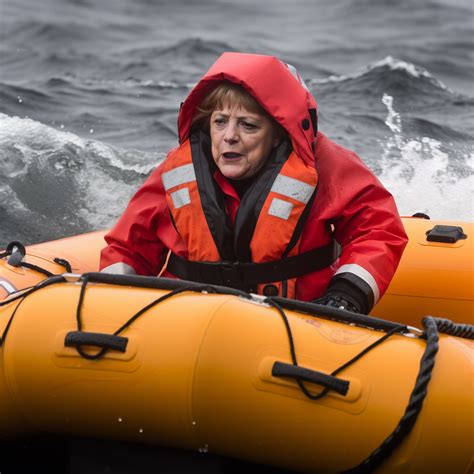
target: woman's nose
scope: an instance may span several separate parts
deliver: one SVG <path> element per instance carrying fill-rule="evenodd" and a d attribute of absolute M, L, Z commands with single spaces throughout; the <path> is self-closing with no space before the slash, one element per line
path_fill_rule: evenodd
<path fill-rule="evenodd" d="M 226 128 L 224 136 L 224 141 L 227 143 L 234 143 L 239 140 L 238 139 L 238 132 L 237 128 L 235 124 L 229 123 L 227 127 Z"/>

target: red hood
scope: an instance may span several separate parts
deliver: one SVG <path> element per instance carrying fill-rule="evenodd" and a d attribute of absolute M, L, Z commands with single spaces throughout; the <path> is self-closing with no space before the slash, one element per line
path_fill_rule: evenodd
<path fill-rule="evenodd" d="M 314 161 L 313 146 L 315 138 L 311 119 L 310 110 L 314 110 L 314 120 L 316 116 L 316 104 L 315 100 L 293 68 L 293 71 L 276 57 L 252 54 L 226 52 L 222 54 L 192 90 L 184 102 L 180 110 L 178 120 L 178 127 L 179 139 L 181 143 L 188 138 L 191 124 L 196 108 L 207 94 L 220 82 L 225 80 L 242 85 L 261 105 L 269 114 L 287 130 L 295 150 L 300 157 L 309 162 Z"/>

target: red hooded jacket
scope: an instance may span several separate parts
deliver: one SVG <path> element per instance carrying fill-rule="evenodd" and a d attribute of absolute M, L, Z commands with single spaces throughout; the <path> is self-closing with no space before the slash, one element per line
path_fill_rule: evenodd
<path fill-rule="evenodd" d="M 239 53 L 224 53 L 195 87 L 181 107 L 178 120 L 179 139 L 182 146 L 188 141 L 193 116 L 199 103 L 216 85 L 224 80 L 241 84 L 288 133 L 293 150 L 304 163 L 315 167 L 318 175 L 317 189 L 300 236 L 298 252 L 303 253 L 322 246 L 334 239 L 342 246 L 342 252 L 338 260 L 326 268 L 299 276 L 296 281 L 296 298 L 308 301 L 323 295 L 332 277 L 345 278 L 364 292 L 370 301 L 369 308 L 383 295 L 397 267 L 407 240 L 395 203 L 391 195 L 354 153 L 334 143 L 317 130 L 316 105 L 314 99 L 295 70 L 274 57 Z M 157 275 L 162 269 L 169 251 L 186 259 L 189 251 L 184 240 L 178 233 L 171 217 L 162 177 L 169 156 L 149 177 L 132 199 L 116 225 L 105 237 L 108 245 L 101 253 L 101 268 L 107 271 L 129 271 L 144 275 Z M 232 186 L 220 172 L 216 171 L 213 176 L 224 197 L 226 211 L 234 224 L 241 199 Z M 163 276 L 173 276 L 164 271 Z"/>

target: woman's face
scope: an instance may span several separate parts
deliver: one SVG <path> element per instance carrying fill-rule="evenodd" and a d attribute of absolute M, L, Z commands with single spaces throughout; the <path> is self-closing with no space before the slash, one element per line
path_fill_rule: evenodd
<path fill-rule="evenodd" d="M 263 166 L 271 151 L 280 142 L 270 117 L 249 111 L 239 104 L 232 106 L 226 106 L 221 110 L 214 110 L 210 119 L 210 134 L 212 145 L 212 156 L 221 173 L 228 179 L 239 180 L 254 176 Z"/>

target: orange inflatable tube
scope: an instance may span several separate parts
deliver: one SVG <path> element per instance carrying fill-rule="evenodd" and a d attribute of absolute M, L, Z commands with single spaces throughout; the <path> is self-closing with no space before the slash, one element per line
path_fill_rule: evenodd
<path fill-rule="evenodd" d="M 349 471 L 369 459 L 369 470 L 379 469 L 383 473 L 468 472 L 473 452 L 472 411 L 473 351 L 460 338 L 437 333 L 430 318 L 424 335 L 396 323 L 282 299 L 269 304 L 260 297 L 250 298 L 233 290 L 228 294 L 209 294 L 214 290 L 173 280 L 93 274 L 51 278 L 39 287 L 0 304 L 0 420 L 0 438 L 44 432 L 140 442 L 220 454 L 299 471 L 327 473 Z M 377 458 L 378 447 L 385 454 Z M 472 327 L 463 330 L 472 336 Z"/>

